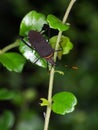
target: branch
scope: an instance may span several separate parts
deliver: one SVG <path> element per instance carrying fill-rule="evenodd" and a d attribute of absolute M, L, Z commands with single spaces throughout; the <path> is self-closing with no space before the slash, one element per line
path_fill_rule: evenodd
<path fill-rule="evenodd" d="M 47 107 L 45 119 L 44 130 L 48 130 L 50 117 L 51 113 L 52 98 L 53 83 L 54 79 L 55 67 L 54 65 L 51 69 L 50 74 L 49 86 L 48 95 L 48 99 L 49 105 Z M 62 23 L 65 23 L 72 8 L 72 7 L 76 0 L 71 0 L 67 9 L 63 18 Z M 59 31 L 57 40 L 55 48 L 55 50 L 58 50 L 59 44 L 62 34 L 62 33 L 63 32 Z M 54 62 L 56 62 L 57 56 L 57 52 L 55 52 L 54 55 Z"/>
<path fill-rule="evenodd" d="M 7 46 L 0 50 L 0 54 L 2 54 L 10 50 L 11 49 L 15 48 L 15 47 L 19 46 L 19 42 L 17 41 Z"/>

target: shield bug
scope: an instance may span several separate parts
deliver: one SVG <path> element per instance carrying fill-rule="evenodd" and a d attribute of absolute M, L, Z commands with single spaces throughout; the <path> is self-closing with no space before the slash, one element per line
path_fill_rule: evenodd
<path fill-rule="evenodd" d="M 47 61 L 53 66 L 55 65 L 53 58 L 54 53 L 54 49 L 52 48 L 48 42 L 43 36 L 41 33 L 33 30 L 30 30 L 28 33 L 28 40 L 29 44 L 27 43 L 22 39 L 22 41 L 30 47 L 30 48 L 35 49 L 36 53 L 37 51 L 40 56 L 40 58 L 43 58 Z"/>

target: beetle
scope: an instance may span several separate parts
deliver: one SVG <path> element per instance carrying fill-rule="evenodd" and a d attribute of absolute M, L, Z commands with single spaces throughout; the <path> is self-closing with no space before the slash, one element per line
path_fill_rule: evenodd
<path fill-rule="evenodd" d="M 54 53 L 54 49 L 52 48 L 48 42 L 43 36 L 40 32 L 32 30 L 31 29 L 28 33 L 28 40 L 29 44 L 27 43 L 22 39 L 23 42 L 31 48 L 34 48 L 37 53 L 38 51 L 38 53 L 40 56 L 40 58 L 43 58 L 53 66 L 55 65 L 53 58 Z M 37 60 L 38 62 L 39 57 Z"/>

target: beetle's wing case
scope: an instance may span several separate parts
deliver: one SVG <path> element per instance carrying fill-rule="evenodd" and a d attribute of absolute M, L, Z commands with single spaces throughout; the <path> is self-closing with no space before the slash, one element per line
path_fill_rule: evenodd
<path fill-rule="evenodd" d="M 30 30 L 32 31 L 29 31 L 28 35 L 28 39 L 32 47 L 34 47 L 34 49 L 38 52 L 41 57 L 46 57 L 54 53 L 54 51 L 49 44 L 42 35 L 43 34 L 39 34 L 41 33 L 36 31 Z"/>

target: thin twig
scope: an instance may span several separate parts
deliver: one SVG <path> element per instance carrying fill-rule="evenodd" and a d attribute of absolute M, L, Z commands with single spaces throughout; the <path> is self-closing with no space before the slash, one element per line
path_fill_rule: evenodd
<path fill-rule="evenodd" d="M 48 130 L 50 117 L 51 113 L 51 109 L 52 99 L 52 93 L 53 87 L 54 75 L 55 71 L 55 67 L 54 65 L 51 69 L 50 74 L 49 86 L 48 95 L 48 99 L 49 105 L 47 107 L 45 119 L 44 130 Z M 63 18 L 62 23 L 65 23 L 68 17 L 70 11 L 72 7 L 76 0 L 71 0 L 67 9 Z M 62 34 L 61 30 L 58 34 L 57 42 L 56 43 L 55 50 L 58 50 L 59 44 Z M 56 62 L 57 54 L 57 52 L 55 52 L 54 55 L 54 62 Z"/>
<path fill-rule="evenodd" d="M 19 46 L 19 41 L 18 43 L 17 41 L 7 46 L 0 50 L 0 54 L 2 54 L 18 46 Z"/>

